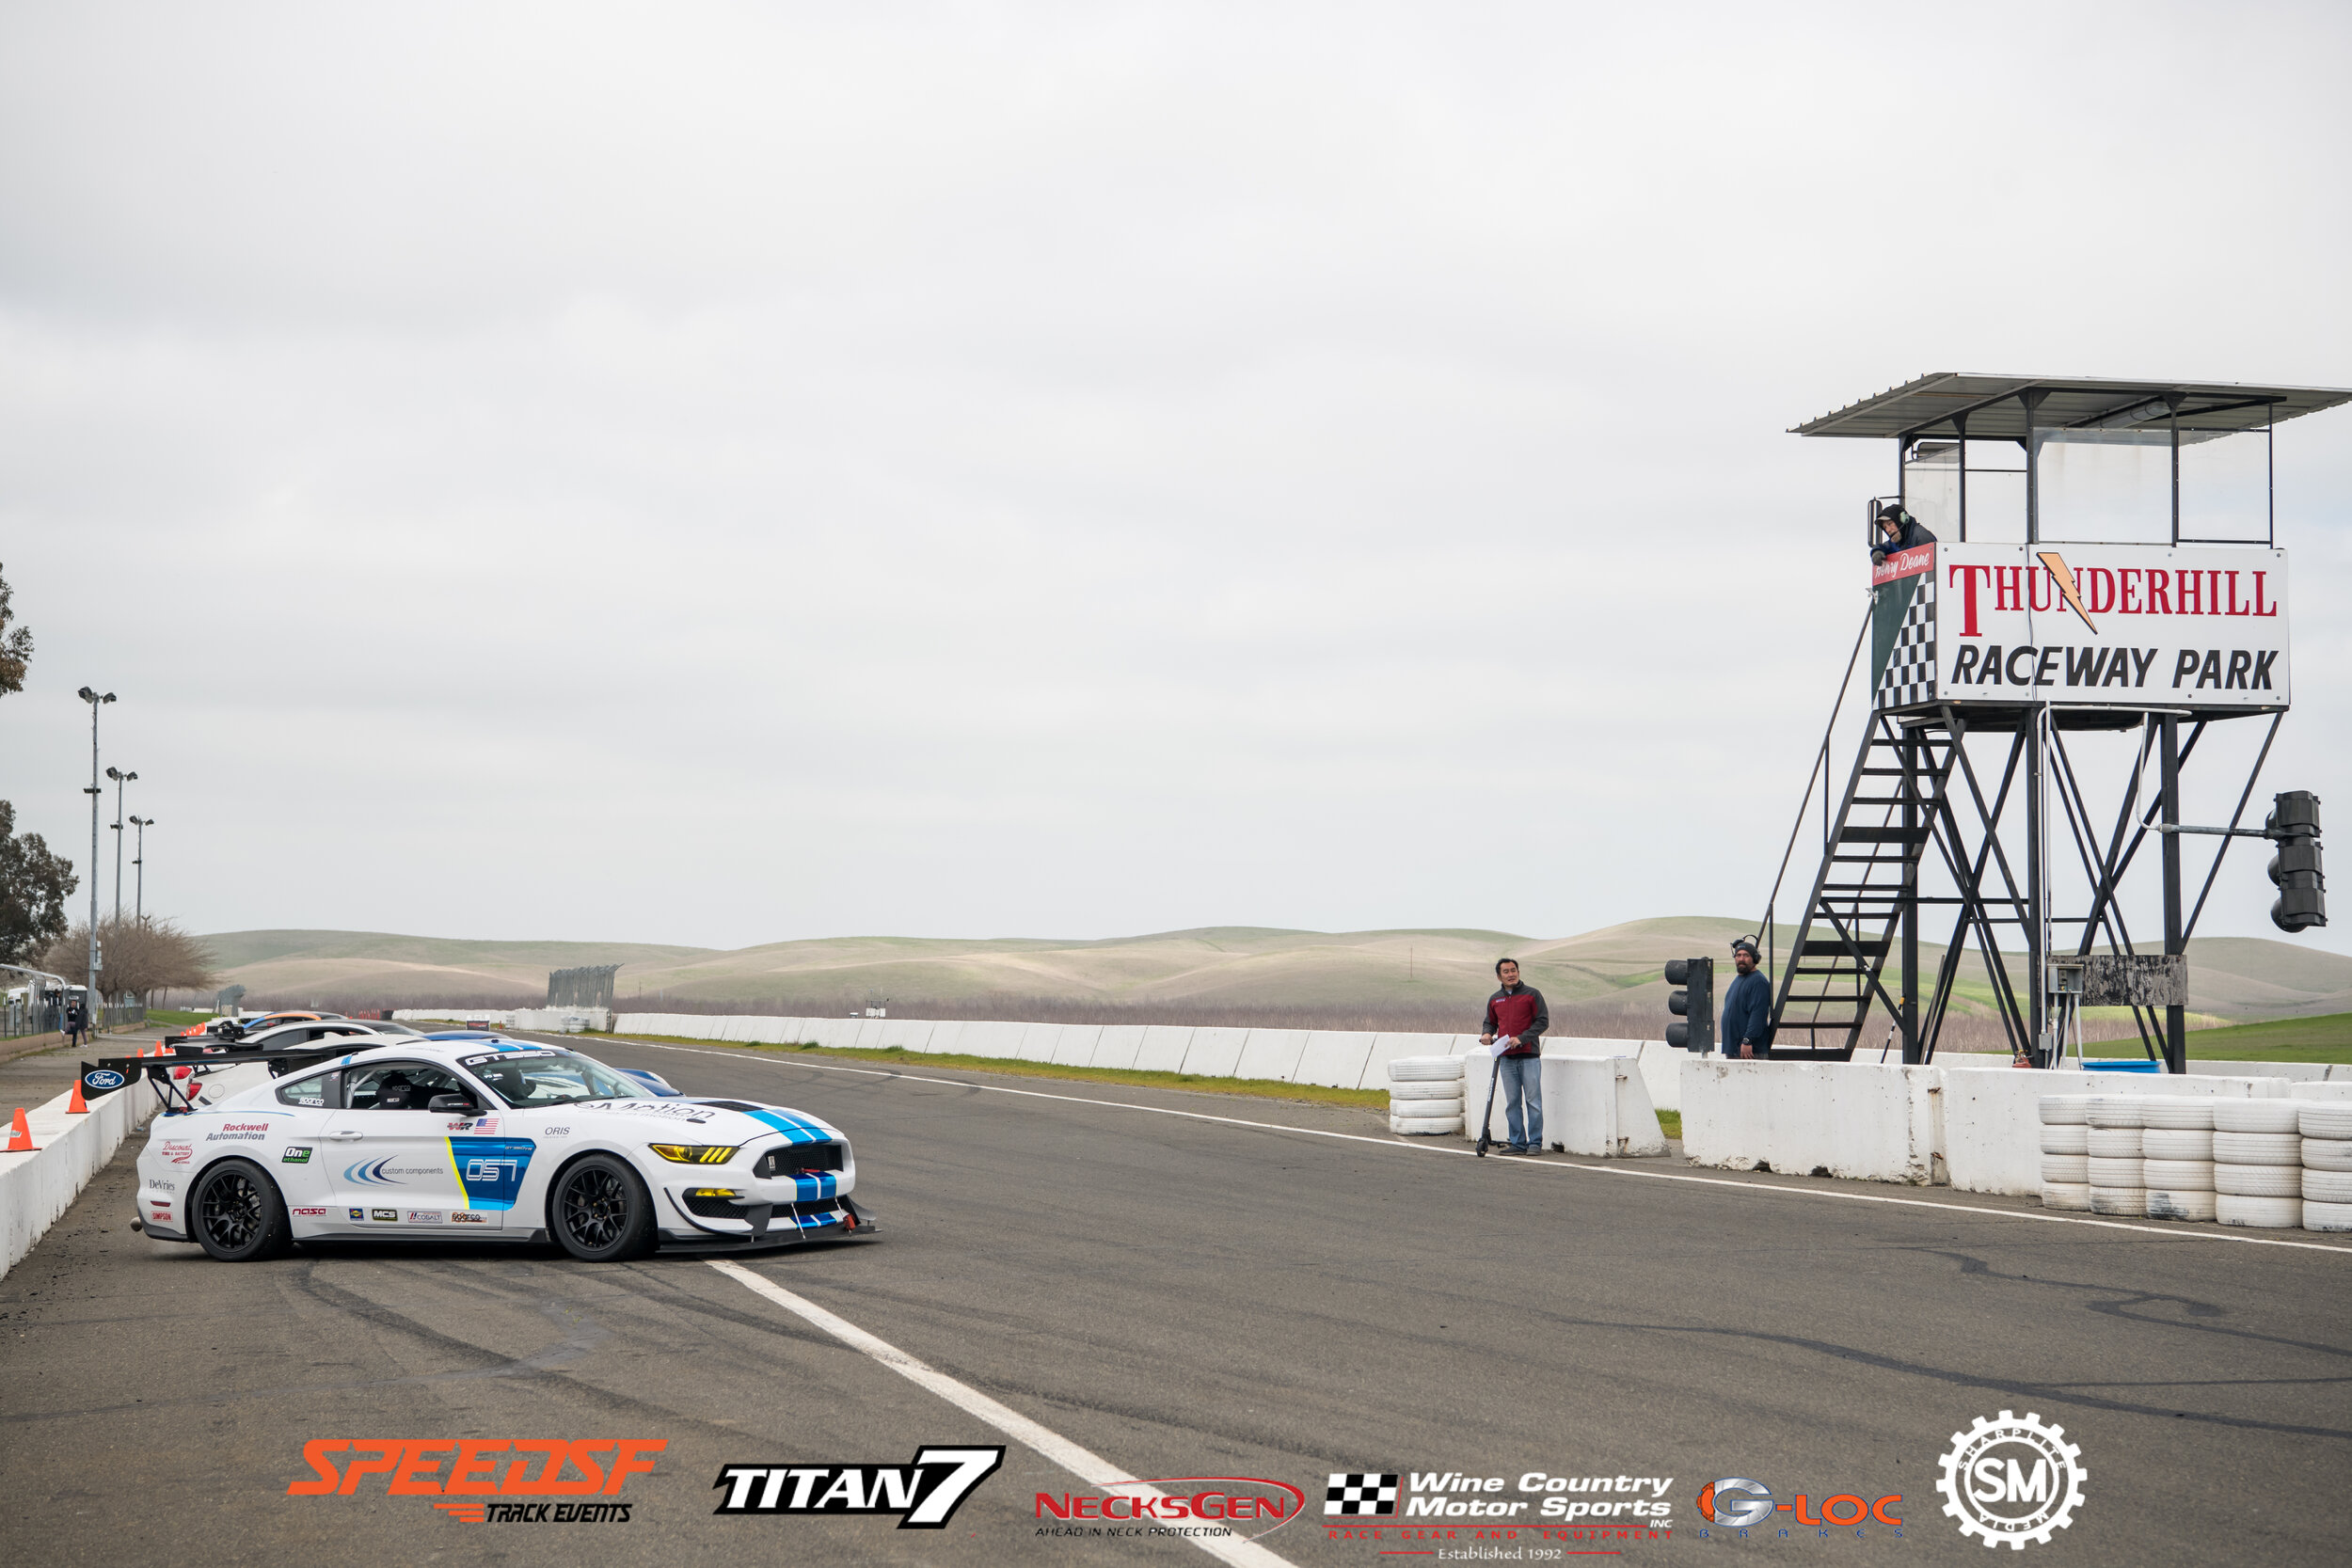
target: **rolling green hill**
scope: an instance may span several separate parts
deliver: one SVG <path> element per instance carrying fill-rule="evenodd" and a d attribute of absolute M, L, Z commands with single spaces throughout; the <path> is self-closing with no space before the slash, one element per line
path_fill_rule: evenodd
<path fill-rule="evenodd" d="M 875 997 L 931 1012 L 983 996 L 1129 1006 L 1458 1007 L 1490 989 L 1493 959 L 1514 955 L 1555 1004 L 1623 1002 L 1646 1007 L 1664 993 L 1659 969 L 1668 958 L 1724 950 L 1730 937 L 1753 927 L 1731 919 L 1695 916 L 1644 920 L 1552 940 L 1459 928 L 1327 933 L 1235 926 L 1091 941 L 853 937 L 780 942 L 733 950 L 628 942 L 488 942 L 366 932 L 258 930 L 207 936 L 228 978 L 278 1002 L 530 1001 L 543 997 L 550 968 L 619 962 L 617 995 L 625 1008 L 657 1002 L 854 1004 Z M 2191 943 L 2192 1008 L 2234 1021 L 2352 1011 L 2352 958 L 2262 939 L 2223 938 Z M 1990 997 L 1980 958 L 1969 955 L 1959 970 L 1960 1014 L 1985 1012 Z M 1923 943 L 1923 965 L 1931 975 L 1942 949 Z"/>

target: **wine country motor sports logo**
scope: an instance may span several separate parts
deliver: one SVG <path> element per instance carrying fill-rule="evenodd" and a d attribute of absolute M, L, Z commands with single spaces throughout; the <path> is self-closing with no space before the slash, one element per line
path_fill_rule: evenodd
<path fill-rule="evenodd" d="M 1387 1552 L 1447 1551 L 1447 1543 L 1473 1542 L 1482 1555 L 1493 1544 L 1532 1557 L 1572 1552 L 1618 1552 L 1634 1543 L 1672 1541 L 1672 1503 L 1667 1499 L 1675 1478 L 1628 1475 L 1570 1475 L 1534 1470 L 1512 1476 L 1447 1471 L 1330 1472 L 1324 1505 L 1325 1539 L 1370 1544 Z"/>
<path fill-rule="evenodd" d="M 1857 1539 L 1865 1538 L 1870 1525 L 1884 1527 L 1901 1539 L 1904 1521 L 1893 1510 L 1903 1501 L 1900 1494 L 1887 1494 L 1871 1498 L 1857 1491 L 1824 1495 L 1817 1507 L 1811 1493 L 1797 1493 L 1791 1501 L 1775 1501 L 1771 1488 L 1750 1477 L 1727 1477 L 1703 1485 L 1694 1504 L 1702 1521 L 1696 1533 L 1700 1539 L 1750 1539 L 1752 1532 L 1761 1532 L 1775 1540 L 1794 1538 L 1801 1529 L 1811 1529 L 1819 1539 L 1828 1539 L 1834 1531 L 1851 1530 Z"/>
<path fill-rule="evenodd" d="M 2046 1425 L 2031 1411 L 2021 1418 L 2004 1409 L 1996 1420 L 1977 1417 L 1968 1432 L 1954 1432 L 1951 1449 L 1944 1455 L 1936 1485 L 1947 1500 L 1943 1512 L 1956 1520 L 1963 1534 L 1980 1537 L 1988 1549 L 2001 1543 L 2021 1551 L 2027 1542 L 2049 1544 L 2054 1530 L 2071 1526 L 2074 1510 L 2081 1504 L 2088 1473 L 2080 1464 L 2080 1447 L 2064 1441 L 2064 1428 Z"/>
<path fill-rule="evenodd" d="M 1004 1446 L 992 1447 L 924 1447 L 908 1465 L 839 1462 L 724 1465 L 713 1485 L 726 1492 L 713 1513 L 720 1515 L 896 1516 L 899 1529 L 944 1529 L 965 1499 L 1003 1464 Z"/>
<path fill-rule="evenodd" d="M 382 1475 L 386 1496 L 437 1497 L 432 1506 L 451 1519 L 467 1523 L 628 1524 L 633 1504 L 616 1499 L 632 1475 L 653 1473 L 667 1439 L 313 1439 L 304 1444 L 301 1456 L 314 1473 L 288 1486 L 289 1496 L 356 1496 L 366 1478 Z M 521 1500 L 550 1497 L 572 1499 L 561 1502 Z"/>

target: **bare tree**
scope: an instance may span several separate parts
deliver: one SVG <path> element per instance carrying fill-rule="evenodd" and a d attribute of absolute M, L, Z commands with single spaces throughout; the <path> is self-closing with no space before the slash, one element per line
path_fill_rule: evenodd
<path fill-rule="evenodd" d="M 214 954 L 174 920 L 151 915 L 143 919 L 105 920 L 99 927 L 103 962 L 98 978 L 101 993 L 112 996 L 136 996 L 144 1003 L 157 991 L 175 989 L 206 990 L 217 984 Z M 49 948 L 43 966 L 69 976 L 87 961 L 88 940 L 87 924 L 77 924 Z"/>

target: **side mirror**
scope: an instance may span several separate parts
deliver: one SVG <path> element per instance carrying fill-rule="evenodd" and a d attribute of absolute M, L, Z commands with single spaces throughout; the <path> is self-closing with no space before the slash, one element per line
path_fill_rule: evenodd
<path fill-rule="evenodd" d="M 430 1112 L 475 1112 L 478 1108 L 469 1096 L 455 1093 L 443 1093 L 435 1095 L 429 1100 L 425 1108 Z"/>

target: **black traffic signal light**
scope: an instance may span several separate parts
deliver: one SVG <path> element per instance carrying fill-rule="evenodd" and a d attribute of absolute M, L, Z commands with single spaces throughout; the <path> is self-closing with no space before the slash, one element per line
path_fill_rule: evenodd
<path fill-rule="evenodd" d="M 1669 1046 L 1703 1053 L 1716 1048 L 1711 957 L 1670 960 L 1663 969 L 1666 981 L 1678 988 L 1669 997 L 1669 1011 L 1688 1022 L 1668 1024 L 1665 1037 Z"/>
<path fill-rule="evenodd" d="M 2279 845 L 2267 867 L 2270 879 L 2280 891 L 2270 914 L 2275 926 L 2291 933 L 2327 925 L 2321 854 L 2318 797 L 2305 790 L 2279 793 L 2265 825 L 2265 833 Z"/>

